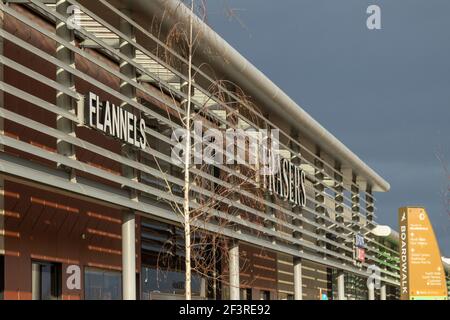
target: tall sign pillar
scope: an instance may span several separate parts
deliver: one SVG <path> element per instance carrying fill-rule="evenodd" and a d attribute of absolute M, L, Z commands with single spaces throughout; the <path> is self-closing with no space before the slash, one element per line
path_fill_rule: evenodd
<path fill-rule="evenodd" d="M 440 252 L 431 223 L 425 209 L 418 207 L 404 207 L 399 209 L 400 243 L 400 291 L 402 300 L 448 300 L 445 276 L 445 271 L 442 264 Z"/>

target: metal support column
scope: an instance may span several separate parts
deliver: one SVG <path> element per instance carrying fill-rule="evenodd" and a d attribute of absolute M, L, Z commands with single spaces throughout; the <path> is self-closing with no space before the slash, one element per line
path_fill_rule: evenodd
<path fill-rule="evenodd" d="M 233 242 L 229 250 L 229 260 L 230 294 L 230 300 L 240 300 L 240 278 L 239 271 L 240 273 L 239 262 L 239 242 Z"/>
<path fill-rule="evenodd" d="M 123 290 L 123 300 L 136 300 L 136 268 L 135 229 L 135 216 L 133 212 L 126 212 L 123 214 L 122 233 L 122 268 Z"/>
<path fill-rule="evenodd" d="M 374 282 L 372 282 L 368 284 L 368 300 L 375 300 L 375 287 Z"/>
<path fill-rule="evenodd" d="M 133 211 L 123 211 L 122 238 L 122 268 L 123 290 L 123 300 L 136 300 L 136 250 L 135 245 L 136 241 L 135 232 L 135 215 Z M 136 53 L 134 46 L 124 39 L 120 39 L 119 45 L 121 53 L 131 59 L 135 59 Z M 132 100 L 137 101 L 136 93 L 136 89 L 131 85 L 125 81 L 121 81 L 120 86 L 120 92 L 124 95 Z M 126 61 L 122 60 L 120 63 L 120 72 L 127 77 L 136 81 L 136 69 Z M 130 38 L 134 40 L 135 36 L 134 28 L 126 20 L 120 19 L 120 31 Z M 122 154 L 127 157 L 133 160 L 138 160 L 138 151 L 124 143 L 122 146 Z M 137 170 L 127 166 L 122 167 L 123 176 L 131 180 L 138 181 L 138 177 Z M 134 201 L 138 201 L 138 195 L 135 189 L 130 189 L 130 198 Z M 135 114 L 134 108 L 126 103 L 122 103 L 121 107 Z M 124 14 L 130 17 L 132 13 L 128 10 L 121 10 Z"/>
<path fill-rule="evenodd" d="M 386 300 L 387 296 L 387 291 L 386 284 L 384 283 L 381 284 L 380 293 L 380 300 Z"/>
<path fill-rule="evenodd" d="M 293 257 L 294 277 L 294 300 L 302 300 L 303 296 L 302 287 L 303 282 L 302 279 L 302 259 L 297 257 Z M 292 155 L 291 160 L 293 164 L 299 166 L 301 163 L 301 153 L 299 145 L 295 143 L 291 142 L 290 146 L 294 154 Z M 296 216 L 292 222 L 296 227 L 302 227 L 302 220 L 300 219 L 302 216 L 302 209 L 300 206 L 296 206 L 291 209 Z M 293 237 L 297 239 L 303 239 L 303 234 L 296 230 L 293 233 Z M 297 130 L 292 130 L 292 136 L 295 140 L 299 141 L 299 136 Z M 297 245 L 298 251 L 303 251 L 302 245 Z"/>
<path fill-rule="evenodd" d="M 297 300 L 302 300 L 303 298 L 302 285 L 302 259 L 300 258 L 294 258 L 294 299 Z"/>
<path fill-rule="evenodd" d="M 345 297 L 345 275 L 343 271 L 340 271 L 337 276 L 338 295 L 338 300 L 346 300 Z"/>

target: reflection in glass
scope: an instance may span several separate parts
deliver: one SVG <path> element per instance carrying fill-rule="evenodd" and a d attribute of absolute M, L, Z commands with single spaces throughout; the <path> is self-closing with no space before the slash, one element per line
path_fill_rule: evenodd
<path fill-rule="evenodd" d="M 172 271 L 158 270 L 154 268 L 144 267 L 142 269 L 142 299 L 147 300 L 159 294 L 185 295 L 185 272 L 180 272 Z M 197 297 L 204 296 L 205 284 L 203 279 L 196 275 L 192 275 L 192 295 Z"/>
<path fill-rule="evenodd" d="M 119 272 L 108 271 L 97 269 L 90 268 L 86 268 L 85 273 L 85 300 L 122 300 L 122 292 L 121 273 Z"/>

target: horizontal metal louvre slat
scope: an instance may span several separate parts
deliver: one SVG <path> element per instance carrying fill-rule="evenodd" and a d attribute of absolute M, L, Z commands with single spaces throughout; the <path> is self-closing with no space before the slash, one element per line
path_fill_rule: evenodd
<path fill-rule="evenodd" d="M 0 144 L 7 146 L 29 153 L 47 160 L 53 161 L 64 165 L 111 181 L 134 189 L 143 192 L 151 194 L 163 199 L 179 204 L 183 204 L 183 199 L 179 197 L 171 195 L 158 189 L 135 182 L 126 178 L 114 175 L 100 169 L 60 155 L 46 151 L 38 147 L 33 146 L 15 139 L 4 136 L 0 138 Z M 190 202 L 190 208 L 196 209 L 207 212 L 219 218 L 225 219 L 229 221 L 250 229 L 294 243 L 333 256 L 352 262 L 353 259 L 341 255 L 327 250 L 308 242 L 285 236 L 279 233 L 247 221 L 222 212 L 218 210 L 208 209 L 202 209 L 201 206 L 194 202 Z"/>

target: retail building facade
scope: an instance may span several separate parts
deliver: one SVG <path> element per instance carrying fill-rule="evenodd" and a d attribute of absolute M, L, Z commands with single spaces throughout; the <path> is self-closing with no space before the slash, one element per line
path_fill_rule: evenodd
<path fill-rule="evenodd" d="M 1 137 L 0 172 L 1 176 L 0 255 L 2 299 L 163 299 L 182 298 L 184 291 L 184 258 L 182 220 L 174 208 L 183 204 L 183 167 L 172 162 L 173 131 L 182 126 L 187 80 L 185 48 L 173 34 L 173 26 L 186 31 L 190 21 L 189 10 L 175 1 L 69 1 L 1 1 L 0 56 Z M 200 246 L 209 252 L 221 244 L 216 256 L 196 257 L 192 285 L 194 298 L 201 299 L 317 299 L 324 295 L 332 299 L 398 299 L 398 255 L 396 245 L 371 233 L 377 224 L 374 192 L 387 192 L 390 185 L 312 118 L 198 18 L 193 18 L 193 29 L 199 40 L 194 59 L 193 110 L 207 127 L 223 131 L 229 129 L 279 129 L 281 156 L 302 170 L 304 181 L 284 187 L 294 190 L 303 185 L 305 198 L 263 187 L 255 164 L 194 166 L 192 173 L 201 178 L 192 189 L 191 207 L 206 218 L 193 221 Z M 369 290 L 366 283 L 371 266 L 380 267 L 381 287 Z M 105 113 L 116 114 L 117 122 L 105 124 Z M 208 260 L 208 273 L 194 272 Z M 198 207 L 205 202 L 210 204 L 206 211 Z"/>

